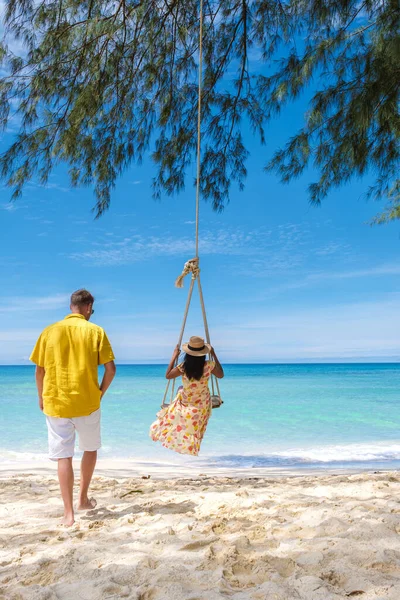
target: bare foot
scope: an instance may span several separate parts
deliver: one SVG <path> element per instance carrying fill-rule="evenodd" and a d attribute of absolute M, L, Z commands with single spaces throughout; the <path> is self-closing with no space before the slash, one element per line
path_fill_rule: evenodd
<path fill-rule="evenodd" d="M 97 504 L 97 501 L 93 498 L 87 498 L 81 501 L 80 501 L 78 505 L 77 510 L 90 510 L 95 508 Z"/>
<path fill-rule="evenodd" d="M 66 513 L 63 518 L 62 521 L 62 525 L 69 527 L 73 525 L 75 520 L 74 519 L 74 514 L 72 513 Z"/>

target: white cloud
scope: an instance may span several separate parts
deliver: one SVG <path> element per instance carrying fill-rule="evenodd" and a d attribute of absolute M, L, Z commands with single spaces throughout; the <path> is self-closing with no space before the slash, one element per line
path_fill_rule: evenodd
<path fill-rule="evenodd" d="M 0 364 L 17 364 L 26 361 L 29 356 L 38 337 L 39 333 L 37 329 L 30 328 L 28 329 L 13 329 L 4 331 L 0 330 Z"/>
<path fill-rule="evenodd" d="M 63 193 L 67 193 L 71 191 L 71 189 L 56 183 L 49 182 L 44 185 L 38 183 L 32 182 L 30 182 L 25 186 L 27 190 L 32 189 L 45 189 L 58 191 Z"/>
<path fill-rule="evenodd" d="M 17 40 L 12 36 L 8 34 L 5 39 L 7 45 L 10 51 L 14 54 L 18 56 L 24 56 L 26 53 L 26 48 L 21 40 Z M 3 37 L 5 33 L 4 20 L 6 9 L 6 3 L 4 0 L 0 0 L 0 38 Z"/>
<path fill-rule="evenodd" d="M 236 258 L 235 263 L 230 266 L 240 276 L 263 278 L 273 275 L 285 280 L 281 283 L 275 280 L 263 296 L 267 297 L 281 291 L 311 286 L 325 280 L 348 279 L 396 274 L 400 273 L 400 267 L 396 265 L 377 265 L 372 267 L 355 269 L 354 265 L 358 259 L 350 245 L 339 240 L 333 240 L 322 244 L 315 242 L 306 222 L 299 224 L 286 223 L 273 229 L 262 227 L 246 230 L 239 228 L 224 228 L 202 230 L 199 245 L 200 256 L 215 255 Z M 146 261 L 160 257 L 168 257 L 178 256 L 186 259 L 195 253 L 195 243 L 192 235 L 173 235 L 167 231 L 163 234 L 138 234 L 122 237 L 111 235 L 99 242 L 92 242 L 91 247 L 84 252 L 73 252 L 68 256 L 75 260 L 96 266 L 117 266 Z M 338 271 L 332 271 L 332 259 L 337 263 L 349 268 Z"/>
<path fill-rule="evenodd" d="M 303 233 L 294 226 L 290 225 L 285 228 L 280 228 L 276 237 L 272 236 L 272 231 L 266 228 L 262 228 L 246 231 L 240 229 L 227 228 L 214 231 L 208 230 L 203 231 L 199 243 L 199 254 L 206 255 L 251 256 L 255 259 L 258 255 L 267 256 L 268 263 L 278 263 L 278 248 L 279 250 L 279 263 L 274 267 L 281 269 L 285 266 L 297 266 L 299 253 L 296 244 Z M 167 232 L 163 235 L 155 236 L 147 236 L 140 234 L 113 240 L 92 243 L 92 249 L 82 253 L 70 253 L 70 258 L 99 266 L 124 265 L 161 256 L 180 256 L 189 257 L 195 253 L 195 243 L 192 236 L 176 236 Z"/>
<path fill-rule="evenodd" d="M 5 128 L 5 133 L 16 133 L 20 130 L 22 121 L 22 119 L 21 115 L 14 113 L 10 113 L 9 117 L 8 115 L 6 130 Z"/>
<path fill-rule="evenodd" d="M 308 308 L 286 307 L 277 306 L 268 310 L 256 310 L 252 305 L 241 315 L 228 315 L 214 324 L 210 323 L 212 342 L 224 362 L 278 362 L 340 360 L 400 360 L 398 340 L 400 336 L 400 325 L 398 319 L 400 308 L 400 294 L 393 294 L 375 301 L 328 304 L 316 303 Z M 181 315 L 166 313 L 160 309 L 159 313 L 141 313 L 114 318 L 111 314 L 106 329 L 118 361 L 165 361 L 169 359 L 179 330 Z M 27 355 L 41 330 L 37 329 L 16 329 L 0 332 L 0 362 L 14 362 Z M 58 295 L 51 297 L 17 299 L 13 310 L 20 312 L 23 301 L 34 310 L 48 310 L 66 306 L 69 296 Z M 193 317 L 186 330 L 202 334 L 201 321 Z M 6 302 L 2 297 L 1 304 Z"/>
<path fill-rule="evenodd" d="M 327 272 L 310 275 L 308 279 L 350 279 L 364 277 L 384 276 L 391 275 L 400 275 L 400 265 L 396 264 L 382 264 L 363 269 L 359 269 L 346 271 L 332 272 Z"/>
<path fill-rule="evenodd" d="M 23 313 L 46 310 L 56 310 L 64 307 L 68 309 L 70 296 L 66 294 L 56 294 L 51 296 L 35 297 L 0 297 L 0 313 L 25 312 Z"/>
<path fill-rule="evenodd" d="M 351 246 L 347 244 L 345 244 L 338 242 L 331 242 L 317 249 L 314 253 L 318 256 L 330 256 L 339 252 L 342 254 L 346 254 L 350 255 L 352 251 Z"/>
<path fill-rule="evenodd" d="M 263 315 L 264 311 L 259 311 L 258 316 L 250 320 L 245 315 L 229 325 L 226 323 L 214 333 L 222 343 L 222 348 L 233 348 L 229 352 L 232 358 L 240 361 L 240 355 L 263 361 L 307 359 L 316 360 L 326 357 L 340 359 L 400 356 L 398 340 L 400 335 L 400 325 L 398 319 L 400 308 L 400 295 L 394 294 L 380 300 L 340 304 L 318 304 L 306 309 L 289 308 L 270 310 L 268 316 Z M 240 349 L 235 342 L 235 338 L 240 340 Z"/>
<path fill-rule="evenodd" d="M 26 329 L 20 330 L 12 329 L 14 330 L 2 331 L 0 329 L 0 342 L 6 342 L 4 343 L 13 342 L 30 342 L 37 339 L 38 335 L 38 329 Z M 7 354 L 9 352 L 9 348 L 8 350 Z"/>
<path fill-rule="evenodd" d="M 8 212 L 15 212 L 17 209 L 17 207 L 15 203 L 14 202 L 10 202 L 5 204 L 0 204 L 0 209 L 1 209 Z"/>
<path fill-rule="evenodd" d="M 353 269 L 338 271 L 332 271 L 327 268 L 327 270 L 308 273 L 304 273 L 301 278 L 290 281 L 277 285 L 271 286 L 264 297 L 290 290 L 312 287 L 321 282 L 326 282 L 338 280 L 349 280 L 367 278 L 395 276 L 400 275 L 400 265 L 396 264 L 388 264 L 384 263 L 379 265 L 375 265 L 367 268 L 359 269 Z"/>
<path fill-rule="evenodd" d="M 212 342 L 224 362 L 268 362 L 338 360 L 383 360 L 400 358 L 398 342 L 400 331 L 397 316 L 400 309 L 400 295 L 394 294 L 373 302 L 362 302 L 318 305 L 305 309 L 294 307 L 282 308 L 278 306 L 266 314 L 265 310 L 256 310 L 252 307 L 248 308 L 243 315 L 231 315 L 211 326 Z M 179 330 L 180 316 L 161 314 L 137 315 L 142 317 L 129 319 L 122 316 L 121 320 L 110 320 L 107 331 L 119 360 L 169 360 Z M 192 319 L 185 330 L 202 334 L 201 320 Z"/>
<path fill-rule="evenodd" d="M 190 255 L 194 254 L 195 248 L 193 239 L 188 238 L 169 236 L 148 236 L 136 235 L 131 237 L 127 237 L 118 241 L 114 241 L 92 244 L 95 248 L 86 252 L 73 253 L 69 256 L 76 260 L 88 262 L 97 265 L 123 265 L 149 259 L 151 257 L 161 256 Z M 217 253 L 218 248 L 222 249 L 215 238 L 211 240 L 204 237 L 200 245 L 202 254 Z M 225 253 L 228 248 L 224 247 Z M 222 235 L 220 242 L 224 237 Z"/>

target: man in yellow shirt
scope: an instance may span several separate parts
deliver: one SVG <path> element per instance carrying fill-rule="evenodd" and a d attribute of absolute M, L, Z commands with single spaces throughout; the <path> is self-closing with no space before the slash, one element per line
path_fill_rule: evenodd
<path fill-rule="evenodd" d="M 103 328 L 89 322 L 93 309 L 94 298 L 87 290 L 82 289 L 71 294 L 71 313 L 63 320 L 47 327 L 40 336 L 29 359 L 36 364 L 36 381 L 39 398 L 39 406 L 46 416 L 47 421 L 50 459 L 58 461 L 58 474 L 62 498 L 64 503 L 64 525 L 69 526 L 74 523 L 73 493 L 74 475 L 72 464 L 74 452 L 76 431 L 78 432 L 80 449 L 84 451 L 81 464 L 80 492 L 78 506 L 78 510 L 85 510 L 94 508 L 96 504 L 94 499 L 89 499 L 88 490 L 97 460 L 97 450 L 101 447 L 100 424 L 100 402 L 115 376 L 116 370 L 113 351 Z M 105 371 L 100 387 L 98 380 L 98 365 L 104 365 Z"/>

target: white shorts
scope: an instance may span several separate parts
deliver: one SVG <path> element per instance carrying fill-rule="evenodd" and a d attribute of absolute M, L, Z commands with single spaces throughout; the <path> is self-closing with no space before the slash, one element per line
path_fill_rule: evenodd
<path fill-rule="evenodd" d="M 57 460 L 63 458 L 69 458 L 74 456 L 76 430 L 78 432 L 79 440 L 79 448 L 83 451 L 97 451 L 101 446 L 101 433 L 100 429 L 101 415 L 100 409 L 86 416 L 71 418 L 62 418 L 46 416 L 48 431 L 49 457 L 52 460 Z"/>

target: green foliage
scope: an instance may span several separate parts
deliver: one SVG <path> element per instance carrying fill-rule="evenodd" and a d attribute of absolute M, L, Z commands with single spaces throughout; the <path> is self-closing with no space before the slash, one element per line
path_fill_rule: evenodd
<path fill-rule="evenodd" d="M 400 13 L 397 0 L 355 2 L 343 1 L 335 3 L 297 0 L 291 4 L 303 18 L 297 33 L 306 32 L 304 51 L 300 53 L 293 51 L 274 76 L 259 82 L 266 99 L 271 96 L 272 111 L 279 112 L 283 104 L 295 98 L 313 76 L 317 80 L 319 89 L 313 96 L 309 112 L 305 115 L 305 127 L 276 153 L 266 169 L 278 171 L 284 183 L 302 174 L 311 163 L 320 173 L 319 181 L 308 186 L 311 202 L 318 203 L 335 187 L 342 185 L 356 175 L 361 176 L 368 171 L 376 174 L 375 184 L 368 190 L 367 195 L 376 199 L 389 198 L 392 206 L 374 221 L 384 222 L 400 217 L 399 172 L 399 140 L 400 128 L 399 105 L 400 71 L 400 39 L 399 35 Z"/>
<path fill-rule="evenodd" d="M 10 35 L 25 43 L 26 55 L 19 57 L 0 45 L 0 61 L 5 73 L 0 80 L 0 125 L 6 128 L 15 105 L 22 124 L 17 137 L 0 158 L 0 174 L 13 189 L 13 198 L 20 196 L 26 182 L 37 176 L 45 184 L 53 167 L 60 161 L 68 163 L 72 186 L 95 185 L 97 216 L 107 209 L 118 177 L 132 164 L 139 164 L 149 152 L 158 166 L 153 188 L 156 197 L 163 193 L 172 194 L 184 188 L 186 171 L 196 152 L 197 103 L 198 0 L 56 0 L 7 0 L 6 41 Z M 206 0 L 204 30 L 204 79 L 202 129 L 203 143 L 201 189 L 203 197 L 212 201 L 215 209 L 220 211 L 228 200 L 232 180 L 243 186 L 247 153 L 241 134 L 241 125 L 244 118 L 264 144 L 264 125 L 317 80 L 319 88 L 312 99 L 303 129 L 277 153 L 267 168 L 277 171 L 285 183 L 302 174 L 310 163 L 320 171 L 320 180 L 310 186 L 310 200 L 320 202 L 332 188 L 371 170 L 376 173 L 376 183 L 369 192 L 372 197 L 389 197 L 392 206 L 387 218 L 398 218 L 398 187 L 395 182 L 399 155 L 399 116 L 398 112 L 399 68 L 398 5 L 391 0 L 342 1 L 307 0 Z M 273 60 L 277 54 L 282 57 L 277 65 Z M 258 60 L 248 61 L 251 52 Z M 274 74 L 265 75 L 273 65 Z"/>

